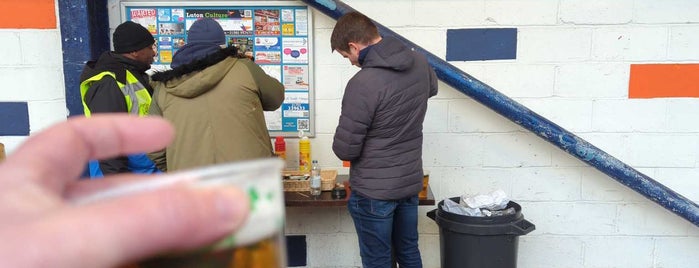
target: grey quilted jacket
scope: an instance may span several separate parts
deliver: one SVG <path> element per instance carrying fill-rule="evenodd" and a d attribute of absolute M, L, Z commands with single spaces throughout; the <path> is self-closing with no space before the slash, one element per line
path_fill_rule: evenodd
<path fill-rule="evenodd" d="M 340 159 L 350 161 L 350 183 L 352 190 L 368 198 L 383 200 L 394 200 L 416 195 L 422 188 L 422 146 L 423 140 L 422 127 L 427 107 L 427 99 L 437 94 L 437 77 L 424 56 L 408 48 L 400 41 L 391 37 L 385 37 L 378 43 L 368 48 L 361 64 L 361 69 L 348 83 L 344 93 L 339 124 L 336 130 L 333 143 L 333 151 Z"/>

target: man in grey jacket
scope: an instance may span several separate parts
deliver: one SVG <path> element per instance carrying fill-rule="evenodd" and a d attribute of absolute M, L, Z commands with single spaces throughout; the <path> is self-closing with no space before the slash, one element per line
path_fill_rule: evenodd
<path fill-rule="evenodd" d="M 392 251 L 401 267 L 422 267 L 418 245 L 417 216 L 418 194 L 422 188 L 422 127 L 427 107 L 427 99 L 437 94 L 437 78 L 424 56 L 412 50 L 393 37 L 381 37 L 374 23 L 367 17 L 356 11 L 345 15 L 338 20 L 331 37 L 331 49 L 338 52 L 361 70 L 348 82 L 343 97 L 341 114 L 334 138 L 333 151 L 340 159 L 350 161 L 350 185 L 352 190 L 348 203 L 348 208 L 357 232 L 363 267 L 392 267 Z"/>

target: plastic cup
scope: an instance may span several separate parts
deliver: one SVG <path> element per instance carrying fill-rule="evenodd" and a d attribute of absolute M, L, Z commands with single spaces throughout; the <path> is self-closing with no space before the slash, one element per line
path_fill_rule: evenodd
<path fill-rule="evenodd" d="M 249 216 L 243 226 L 233 233 L 211 245 L 191 252 L 181 253 L 166 253 L 127 267 L 152 268 L 204 267 L 211 268 L 221 268 L 286 267 L 286 245 L 283 232 L 285 215 L 284 198 L 281 175 L 284 164 L 281 160 L 273 158 L 258 160 L 216 165 L 164 175 L 154 179 L 130 184 L 105 191 L 78 201 L 79 202 L 90 202 L 100 199 L 132 193 L 146 191 L 163 187 L 177 183 L 191 183 L 195 187 L 234 187 L 245 190 L 250 198 L 251 210 Z"/>

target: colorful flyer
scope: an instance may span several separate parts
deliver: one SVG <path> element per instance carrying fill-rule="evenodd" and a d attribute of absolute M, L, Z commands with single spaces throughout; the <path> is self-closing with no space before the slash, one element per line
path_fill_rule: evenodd
<path fill-rule="evenodd" d="M 249 37 L 233 37 L 228 39 L 227 45 L 236 47 L 238 50 L 238 54 L 243 55 L 249 58 L 253 57 L 253 49 L 254 47 L 253 42 L 253 38 Z"/>
<path fill-rule="evenodd" d="M 255 37 L 255 50 L 276 51 L 281 51 L 280 37 Z"/>
<path fill-rule="evenodd" d="M 283 63 L 295 63 L 308 64 L 308 38 L 304 37 L 289 37 L 283 39 L 282 43 L 283 59 Z"/>
<path fill-rule="evenodd" d="M 283 83 L 286 89 L 295 90 L 309 90 L 308 75 L 308 65 L 285 65 L 283 68 L 283 75 L 284 79 Z"/>
<path fill-rule="evenodd" d="M 161 22 L 167 22 L 171 21 L 171 9 L 167 8 L 159 8 L 158 11 L 158 20 Z"/>
<path fill-rule="evenodd" d="M 283 114 L 282 114 L 284 118 L 290 118 L 294 117 L 299 118 L 308 117 L 310 113 L 308 109 L 308 104 L 285 103 L 284 103 L 282 106 L 284 110 L 283 109 Z"/>
<path fill-rule="evenodd" d="M 172 9 L 171 10 L 171 21 L 176 22 L 180 22 L 180 23 L 184 22 L 185 19 L 184 14 L 184 9 L 180 8 L 174 8 Z"/>
<path fill-rule="evenodd" d="M 184 28 L 184 24 L 180 23 L 160 23 L 158 29 L 158 33 L 161 35 L 182 35 L 185 33 Z"/>
<path fill-rule="evenodd" d="M 148 29 L 151 34 L 157 34 L 156 25 L 156 19 L 157 13 L 156 9 L 152 8 L 146 9 L 130 9 L 130 20 L 143 26 Z"/>
<path fill-rule="evenodd" d="M 294 20 L 294 10 L 292 9 L 281 9 L 281 21 L 284 22 L 293 22 Z"/>
<path fill-rule="evenodd" d="M 255 62 L 259 64 L 277 64 L 281 63 L 281 52 L 279 51 L 256 51 L 254 54 Z"/>
<path fill-rule="evenodd" d="M 159 51 L 160 57 L 160 62 L 165 63 L 171 63 L 173 54 L 172 51 L 168 50 L 161 50 Z"/>
<path fill-rule="evenodd" d="M 211 18 L 217 20 L 222 27 L 226 35 L 252 35 L 252 28 L 253 24 L 252 19 L 252 10 L 246 9 L 187 9 L 185 15 L 187 22 L 187 30 L 196 19 L 205 18 Z"/>
<path fill-rule="evenodd" d="M 281 30 L 280 27 L 280 11 L 273 9 L 258 9 L 254 11 L 255 19 L 255 35 L 279 35 Z"/>
<path fill-rule="evenodd" d="M 282 125 L 285 130 L 289 129 L 298 131 L 299 130 L 310 130 L 310 116 L 309 95 L 309 91 L 304 92 L 285 92 L 285 100 L 282 105 Z"/>
<path fill-rule="evenodd" d="M 286 23 L 282 24 L 282 35 L 287 36 L 293 36 L 294 34 L 294 24 L 292 23 Z"/>
<path fill-rule="evenodd" d="M 172 45 L 174 49 L 178 49 L 184 46 L 186 42 L 185 43 L 185 38 L 181 37 L 174 37 L 172 41 Z"/>
<path fill-rule="evenodd" d="M 173 38 L 169 36 L 160 36 L 158 39 L 158 49 L 172 49 L 173 47 Z"/>
<path fill-rule="evenodd" d="M 229 16 L 225 19 L 219 19 L 219 22 L 222 26 L 227 35 L 252 35 L 253 31 L 252 10 L 248 9 L 241 10 L 229 10 Z"/>

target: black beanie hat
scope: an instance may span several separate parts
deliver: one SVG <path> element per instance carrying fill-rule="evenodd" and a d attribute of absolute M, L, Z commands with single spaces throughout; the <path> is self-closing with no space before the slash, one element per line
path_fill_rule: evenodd
<path fill-rule="evenodd" d="M 115 53 L 127 53 L 140 50 L 146 47 L 148 47 L 154 44 L 155 40 L 149 31 L 144 27 L 137 23 L 131 21 L 127 21 L 117 26 L 113 35 L 113 44 Z"/>

